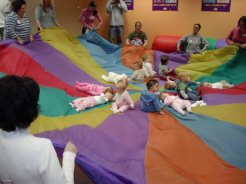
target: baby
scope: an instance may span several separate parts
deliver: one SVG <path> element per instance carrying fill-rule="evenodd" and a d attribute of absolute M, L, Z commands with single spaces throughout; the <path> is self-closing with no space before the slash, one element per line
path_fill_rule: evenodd
<path fill-rule="evenodd" d="M 102 75 L 101 78 L 106 81 L 109 82 L 116 84 L 119 80 L 123 80 L 128 79 L 127 75 L 125 74 L 118 74 L 113 72 L 109 72 L 108 75 L 109 76 Z"/>
<path fill-rule="evenodd" d="M 177 89 L 178 84 L 178 80 L 172 81 L 173 80 L 169 80 L 169 79 L 167 76 L 167 81 L 164 86 L 164 88 L 170 90 Z"/>
<path fill-rule="evenodd" d="M 228 82 L 223 80 L 223 81 L 218 82 L 214 83 L 211 83 L 205 82 L 201 85 L 204 87 L 212 88 L 221 89 L 226 89 L 234 87 L 234 85 L 229 83 Z"/>
<path fill-rule="evenodd" d="M 165 105 L 170 106 L 179 113 L 183 115 L 185 115 L 185 113 L 184 109 L 185 109 L 189 112 L 192 112 L 191 108 L 191 104 L 190 101 L 181 99 L 180 97 L 176 96 L 170 95 L 167 93 L 162 93 L 161 95 L 161 99 L 163 100 Z"/>
<path fill-rule="evenodd" d="M 196 91 L 189 87 L 192 85 L 194 85 L 196 86 L 201 83 L 192 82 L 188 73 L 186 72 L 180 72 L 178 75 L 178 79 L 180 82 L 178 83 L 177 92 L 180 98 L 187 99 L 195 100 L 196 101 L 201 100 L 200 92 Z"/>
<path fill-rule="evenodd" d="M 156 75 L 156 73 L 153 69 L 153 67 L 151 63 L 150 56 L 146 54 L 142 56 L 143 64 L 143 68 L 145 72 L 145 76 L 148 77 L 152 77 Z"/>
<path fill-rule="evenodd" d="M 106 92 L 99 94 L 101 95 L 95 96 L 91 96 L 78 98 L 74 100 L 70 103 L 69 104 L 77 111 L 81 111 L 86 109 L 87 108 L 93 107 L 98 105 L 106 103 L 113 100 L 114 94 L 112 89 L 110 88 L 109 88 L 104 91 Z"/>
<path fill-rule="evenodd" d="M 168 67 L 168 65 L 167 67 L 169 61 L 169 57 L 167 56 L 161 56 L 161 63 L 159 65 L 159 78 L 162 80 L 167 80 L 167 78 L 169 75 L 169 74 L 173 72 L 173 69 Z"/>
<path fill-rule="evenodd" d="M 147 86 L 147 90 L 142 91 L 141 96 L 141 110 L 145 112 L 159 112 L 160 114 L 164 114 L 163 109 L 164 109 L 164 105 L 160 98 L 159 88 L 159 84 L 157 80 L 154 80 L 152 79 L 148 81 L 146 85 Z"/>
<path fill-rule="evenodd" d="M 76 81 L 76 88 L 80 91 L 85 92 L 89 94 L 94 96 L 97 95 L 101 95 L 99 94 L 104 93 L 105 90 L 110 88 L 111 87 L 107 87 L 95 84 L 88 83 Z"/>
<path fill-rule="evenodd" d="M 112 110 L 114 114 L 117 114 L 122 113 L 128 110 L 129 108 L 134 109 L 134 103 L 131 97 L 126 89 L 127 85 L 127 82 L 124 80 L 119 80 L 116 84 L 116 93 L 114 98 L 112 99 L 115 101 L 112 105 L 111 111 Z"/>
<path fill-rule="evenodd" d="M 135 39 L 131 40 L 131 45 L 142 46 L 143 44 L 142 40 L 140 39 L 140 35 L 137 33 L 134 34 L 134 38 Z"/>
<path fill-rule="evenodd" d="M 134 68 L 135 70 L 133 74 L 132 75 L 128 80 L 143 82 L 144 81 L 145 73 L 143 68 L 143 64 L 142 61 L 136 61 L 134 64 Z"/>

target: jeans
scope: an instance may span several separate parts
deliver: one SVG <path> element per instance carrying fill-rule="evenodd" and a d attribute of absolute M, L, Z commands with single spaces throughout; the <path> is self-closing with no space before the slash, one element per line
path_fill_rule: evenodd
<path fill-rule="evenodd" d="M 192 100 L 197 101 L 202 99 L 201 95 L 200 97 L 200 92 L 198 91 L 194 91 L 196 90 L 191 91 L 185 90 L 185 92 L 190 100 Z M 181 95 L 179 88 L 177 91 L 179 97 L 183 99 L 182 93 Z"/>
<path fill-rule="evenodd" d="M 112 43 L 114 43 L 115 34 L 117 39 L 117 43 L 118 45 L 122 44 L 123 27 L 123 25 L 119 26 L 110 26 L 109 35 L 109 41 Z"/>
<path fill-rule="evenodd" d="M 86 33 L 87 27 L 83 27 L 82 30 L 82 35 Z"/>
<path fill-rule="evenodd" d="M 196 101 L 203 99 L 200 97 L 202 96 L 200 96 L 198 91 L 188 91 L 186 94 L 188 95 L 189 99 Z"/>
<path fill-rule="evenodd" d="M 4 28 L 0 28 L 0 40 L 3 40 L 3 36 Z"/>

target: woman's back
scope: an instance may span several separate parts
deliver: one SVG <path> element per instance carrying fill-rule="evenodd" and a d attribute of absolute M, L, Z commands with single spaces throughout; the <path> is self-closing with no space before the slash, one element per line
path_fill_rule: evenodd
<path fill-rule="evenodd" d="M 0 166 L 0 182 L 12 182 L 16 184 L 27 184 L 60 183 L 67 183 L 58 160 L 54 149 L 50 140 L 43 138 L 39 138 L 34 136 L 29 133 L 27 129 L 11 132 L 7 132 L 0 129 Z"/>

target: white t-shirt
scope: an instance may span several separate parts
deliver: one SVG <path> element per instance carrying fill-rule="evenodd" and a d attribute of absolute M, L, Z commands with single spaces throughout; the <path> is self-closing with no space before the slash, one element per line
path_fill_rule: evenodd
<path fill-rule="evenodd" d="M 5 18 L 7 15 L 7 14 L 11 12 L 11 4 L 9 0 L 0 0 L 0 28 L 3 28 L 4 26 Z"/>
<path fill-rule="evenodd" d="M 108 98 L 102 93 L 101 92 L 100 96 L 94 96 L 95 101 L 96 105 L 104 104 L 104 103 L 108 102 Z"/>
<path fill-rule="evenodd" d="M 65 152 L 63 155 L 63 168 L 61 168 L 57 155 L 52 144 L 50 140 L 45 138 L 39 138 L 31 135 L 27 129 L 23 130 L 19 130 L 14 132 L 7 132 L 0 129 L 0 183 L 6 183 L 11 182 L 15 184 L 74 184 L 74 161 L 76 156 L 75 153 L 69 152 Z"/>
<path fill-rule="evenodd" d="M 156 73 L 153 69 L 153 67 L 151 63 L 147 62 L 143 62 L 143 68 L 145 72 L 145 76 L 148 77 L 153 77 Z"/>

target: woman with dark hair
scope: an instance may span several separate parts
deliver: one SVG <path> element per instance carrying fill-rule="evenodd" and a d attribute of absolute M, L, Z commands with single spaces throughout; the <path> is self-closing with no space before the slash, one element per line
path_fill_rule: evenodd
<path fill-rule="evenodd" d="M 126 42 L 127 45 L 136 45 L 145 47 L 148 44 L 147 37 L 146 33 L 141 30 L 142 28 L 142 23 L 138 21 L 135 24 L 135 31 L 129 34 L 127 39 Z"/>
<path fill-rule="evenodd" d="M 36 22 L 40 31 L 44 30 L 43 29 L 55 27 L 61 27 L 61 26 L 57 20 L 55 13 L 54 7 L 52 3 L 52 0 L 41 0 L 41 3 L 37 6 L 35 10 L 35 14 Z"/>
<path fill-rule="evenodd" d="M 180 39 L 177 46 L 177 51 L 180 51 L 180 46 L 185 44 L 186 45 L 187 45 L 185 53 L 186 52 L 194 54 L 197 54 L 202 52 L 206 50 L 209 46 L 209 44 L 207 40 L 199 34 L 200 28 L 201 30 L 201 25 L 199 23 L 195 23 L 193 27 L 193 33 L 186 36 Z"/>
<path fill-rule="evenodd" d="M 94 30 L 100 29 L 100 28 L 103 23 L 102 19 L 99 13 L 96 8 L 97 8 L 96 2 L 95 1 L 91 1 L 89 4 L 89 7 L 82 10 L 80 16 L 79 20 L 80 22 L 83 26 L 82 30 L 82 34 L 84 34 L 89 31 Z M 96 18 L 98 20 L 98 24 L 96 27 L 95 24 Z"/>
<path fill-rule="evenodd" d="M 230 45 L 234 43 L 239 43 L 241 48 L 246 48 L 246 16 L 243 16 L 239 19 L 237 27 L 232 30 L 228 36 L 226 40 L 229 46 Z"/>
<path fill-rule="evenodd" d="M 31 32 L 32 34 L 32 29 L 31 24 L 28 17 L 26 13 L 26 2 L 23 0 L 15 0 L 12 4 L 12 9 L 13 11 L 7 15 L 5 20 L 4 39 L 16 39 L 18 40 L 20 44 L 24 44 L 24 42 L 30 40 L 32 43 L 33 39 Z"/>
<path fill-rule="evenodd" d="M 36 137 L 30 134 L 28 129 L 32 122 L 37 118 L 39 111 L 38 101 L 40 92 L 38 84 L 32 79 L 28 77 L 21 77 L 10 75 L 11 76 L 6 76 L 0 79 L 0 156 L 0 183 L 33 183 L 37 184 L 50 183 L 57 183 L 61 184 L 70 183 L 74 183 L 73 175 L 74 169 L 74 163 L 77 151 L 77 149 L 73 143 L 68 142 L 63 153 L 63 167 L 62 169 L 53 146 L 50 140 Z"/>

